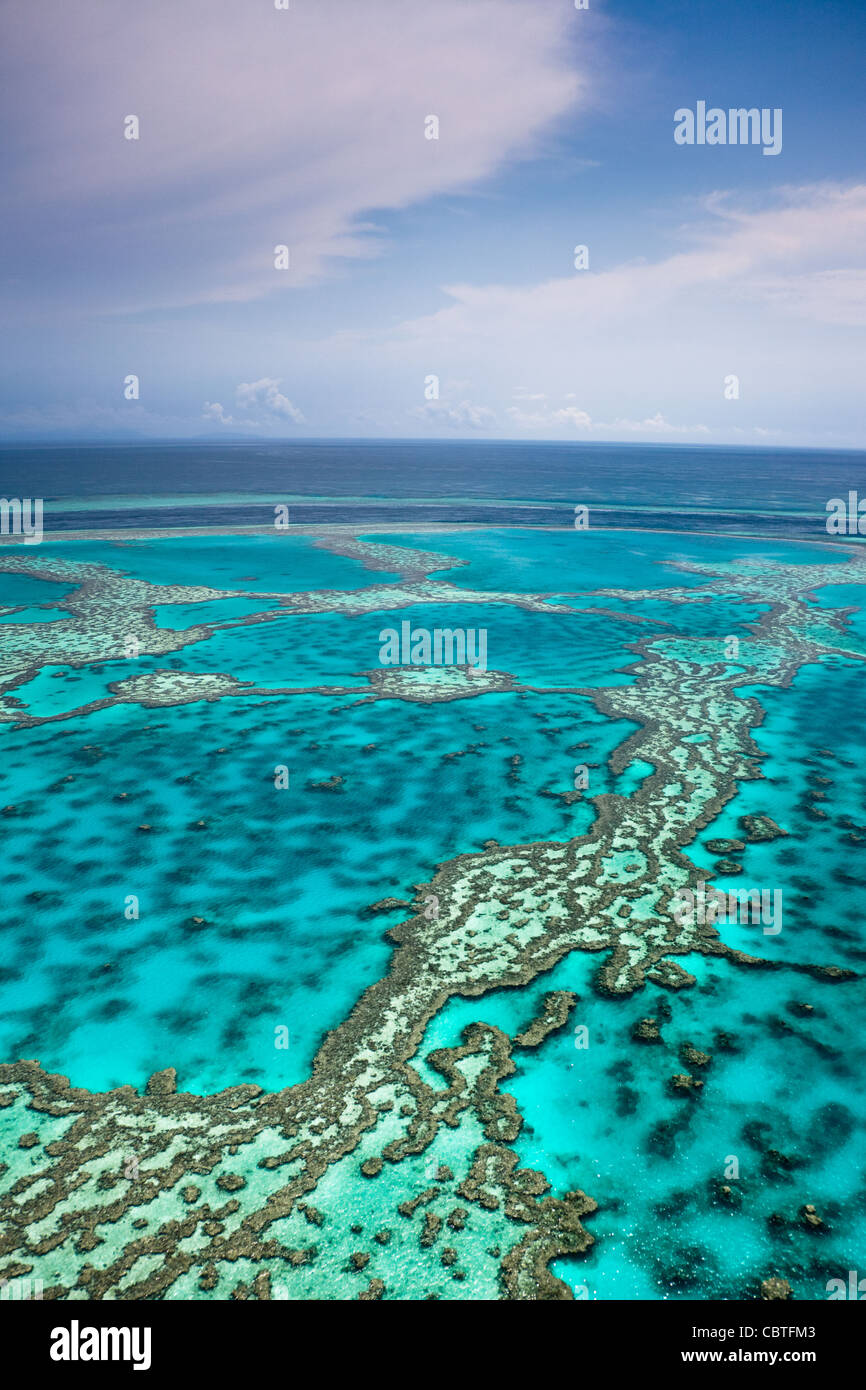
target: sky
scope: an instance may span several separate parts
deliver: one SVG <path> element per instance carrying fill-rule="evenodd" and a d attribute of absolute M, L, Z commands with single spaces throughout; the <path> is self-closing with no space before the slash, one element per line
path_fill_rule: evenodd
<path fill-rule="evenodd" d="M 490 438 L 866 448 L 866 175 L 863 66 L 866 55 L 866 3 L 853 0 L 587 0 L 385 0 L 271 0 L 3 0 L 0 105 L 3 212 L 0 234 L 0 440 L 338 438 Z M 707 108 L 781 111 L 781 150 L 765 155 L 763 144 L 677 144 L 675 112 Z"/>

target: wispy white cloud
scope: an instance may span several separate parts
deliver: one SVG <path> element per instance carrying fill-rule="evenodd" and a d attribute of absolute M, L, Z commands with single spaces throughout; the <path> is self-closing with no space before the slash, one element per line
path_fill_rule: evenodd
<path fill-rule="evenodd" d="M 407 322 L 402 328 L 406 339 L 440 345 L 468 337 L 495 340 L 504 332 L 555 335 L 556 342 L 634 325 L 665 330 L 658 313 L 686 308 L 695 318 L 719 303 L 764 304 L 786 313 L 828 323 L 840 322 L 840 304 L 848 307 L 844 321 L 866 324 L 866 186 L 820 185 L 782 190 L 775 205 L 754 211 L 736 207 L 728 195 L 716 194 L 702 201 L 703 220 L 681 229 L 681 238 L 691 240 L 692 248 L 655 261 L 633 261 L 603 271 L 586 271 L 528 286 L 458 284 L 445 287 L 453 303 L 430 316 Z"/>
<path fill-rule="evenodd" d="M 581 430 L 647 438 L 681 435 L 719 439 L 790 427 L 819 380 L 828 426 L 832 420 L 834 398 L 849 404 L 860 395 L 856 358 L 838 331 L 866 326 L 866 185 L 823 184 L 780 189 L 757 206 L 719 192 L 700 201 L 696 218 L 676 231 L 677 250 L 654 260 L 642 259 L 527 285 L 461 284 L 446 287 L 450 303 L 432 314 L 406 321 L 376 343 L 384 363 L 411 364 L 420 375 L 433 362 L 469 379 L 501 419 L 522 432 L 566 438 Z M 506 385 L 525 378 L 527 363 L 532 365 L 533 389 Z M 729 376 L 738 377 L 738 394 L 724 394 Z M 567 401 L 560 411 L 539 402 Z M 679 425 L 684 415 L 701 423 Z"/>
<path fill-rule="evenodd" d="M 250 299 L 317 279 L 335 258 L 375 255 L 379 240 L 370 209 L 395 209 L 478 184 L 510 158 L 531 153 L 541 132 L 577 102 L 584 84 L 563 41 L 573 19 L 558 0 L 437 0 L 435 7 L 398 0 L 318 0 L 278 12 L 269 0 L 111 0 L 80 0 L 73 6 L 6 0 L 0 108 L 6 106 L 7 265 L 46 264 L 46 248 L 63 223 L 65 267 L 78 262 L 78 277 L 58 276 L 63 289 L 111 311 Z M 139 140 L 125 140 L 122 121 L 130 113 L 140 118 Z M 290 270 L 274 269 L 274 246 L 290 248 Z M 439 119 L 439 140 L 425 139 L 425 118 L 434 113 Z"/>

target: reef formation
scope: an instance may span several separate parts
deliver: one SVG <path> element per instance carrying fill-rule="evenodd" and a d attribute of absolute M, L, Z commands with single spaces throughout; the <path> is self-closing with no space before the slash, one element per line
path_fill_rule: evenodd
<path fill-rule="evenodd" d="M 512 1145 L 523 1122 L 504 1084 L 515 1069 L 514 1050 L 536 1047 L 567 1022 L 574 997 L 558 992 L 512 1037 L 480 1021 L 465 1029 L 460 1045 L 419 1055 L 428 1023 L 449 1000 L 528 984 L 575 950 L 598 953 L 597 991 L 622 998 L 650 982 L 675 991 L 696 984 L 683 962 L 690 955 L 714 956 L 749 969 L 796 969 L 836 984 L 852 977 L 828 962 L 770 961 L 729 947 L 714 924 L 680 922 L 671 909 L 676 895 L 709 879 L 685 851 L 746 780 L 760 778 L 760 753 L 751 736 L 763 713 L 743 685 L 788 685 L 801 665 L 835 654 L 866 660 L 844 611 L 817 609 L 811 595 L 822 585 L 866 581 L 866 559 L 852 552 L 846 564 L 679 565 L 705 583 L 654 590 L 601 589 L 583 596 L 639 605 L 644 598 L 686 605 L 724 596 L 769 606 L 732 659 L 718 639 L 654 634 L 632 644 L 631 684 L 581 690 L 604 714 L 639 726 L 610 759 L 616 773 L 638 759 L 652 768 L 630 795 L 597 794 L 590 831 L 573 839 L 487 847 L 442 863 L 391 935 L 391 966 L 324 1040 L 307 1081 L 279 1092 L 239 1083 L 209 1097 L 183 1093 L 170 1066 L 150 1077 L 143 1095 L 128 1086 L 97 1095 L 29 1060 L 0 1064 L 0 1121 L 5 1159 L 0 1176 L 0 1278 L 42 1280 L 45 1298 L 572 1298 L 572 1290 L 549 1269 L 558 1255 L 579 1255 L 590 1246 L 593 1198 L 580 1189 L 552 1198 L 545 1174 L 520 1168 Z M 123 657 L 130 639 L 156 657 L 205 640 L 224 623 L 203 622 L 178 633 L 155 626 L 153 606 L 240 597 L 272 604 L 238 623 L 283 623 L 302 613 L 380 613 L 418 604 L 502 603 L 536 612 L 581 611 L 575 597 L 479 592 L 427 577 L 458 562 L 446 556 L 369 543 L 339 535 L 333 548 L 410 577 L 346 593 L 269 594 L 145 584 L 106 567 L 16 553 L 0 556 L 0 568 L 76 586 L 54 604 L 68 616 L 41 625 L 5 624 L 0 673 L 0 719 L 24 728 L 41 722 L 12 693 L 49 664 L 85 665 Z M 125 700 L 147 705 L 294 693 L 238 681 L 230 674 L 165 671 L 124 678 L 76 716 Z M 312 689 L 384 699 L 482 698 L 488 690 L 521 689 L 504 673 L 430 670 L 363 672 L 367 685 Z M 689 1101 L 703 1082 L 679 1072 L 670 1084 Z M 767 818 L 751 818 L 749 840 L 768 834 Z M 700 1070 L 710 1058 L 694 1048 L 684 1061 Z"/>

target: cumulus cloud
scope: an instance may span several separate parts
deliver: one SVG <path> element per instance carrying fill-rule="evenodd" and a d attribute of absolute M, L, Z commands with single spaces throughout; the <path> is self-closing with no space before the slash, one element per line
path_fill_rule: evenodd
<path fill-rule="evenodd" d="M 304 414 L 279 390 L 280 380 L 272 378 L 262 378 L 254 382 L 238 384 L 235 393 L 236 409 L 241 413 L 236 416 L 227 412 L 221 403 L 205 402 L 202 413 L 204 418 L 223 425 L 256 430 L 286 423 L 299 424 L 304 422 Z"/>
<path fill-rule="evenodd" d="M 496 416 L 494 411 L 486 407 L 476 405 L 467 400 L 452 405 L 442 401 L 430 401 L 412 411 L 413 416 L 435 426 L 443 426 L 449 429 L 469 428 L 473 430 L 482 430 L 492 428 L 496 422 Z"/>
<path fill-rule="evenodd" d="M 594 435 L 614 438 L 624 433 L 648 436 L 672 436 L 689 435 L 697 437 L 709 435 L 710 431 L 705 424 L 689 425 L 674 424 L 665 419 L 661 412 L 656 412 L 653 416 L 638 420 L 619 418 L 611 422 L 595 421 L 586 411 L 573 406 L 547 409 L 526 412 L 517 407 L 509 407 L 506 413 L 513 425 L 520 429 L 535 432 L 561 432 L 563 427 L 570 427 L 579 435 Z"/>
<path fill-rule="evenodd" d="M 649 438 L 688 436 L 699 438 L 711 434 L 706 424 L 689 425 L 672 423 L 659 411 L 643 419 L 617 418 L 611 421 L 594 420 L 588 412 L 576 406 L 553 407 L 544 403 L 532 409 L 513 406 L 504 409 L 504 419 L 516 430 L 537 435 L 588 437 L 615 438 L 624 434 L 642 435 Z M 453 404 L 441 401 L 429 402 L 414 409 L 410 414 L 431 426 L 453 431 L 501 432 L 499 417 L 494 410 L 465 401 Z M 526 393 L 524 399 L 533 402 L 545 402 L 544 393 Z"/>
<path fill-rule="evenodd" d="M 279 379 L 263 378 L 255 382 L 239 384 L 236 391 L 236 400 L 239 408 L 258 412 L 299 423 L 303 422 L 303 415 L 279 389 Z"/>

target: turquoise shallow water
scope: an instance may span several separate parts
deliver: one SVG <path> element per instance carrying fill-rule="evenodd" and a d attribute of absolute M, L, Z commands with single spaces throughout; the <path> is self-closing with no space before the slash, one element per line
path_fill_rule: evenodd
<path fill-rule="evenodd" d="M 695 606 L 647 600 L 638 611 L 668 627 L 621 622 L 598 613 L 538 614 L 494 603 L 420 605 L 358 616 L 319 614 L 224 630 L 169 657 L 45 670 L 16 692 L 34 715 L 65 712 L 105 695 L 108 682 L 158 669 L 225 673 L 272 687 L 363 686 L 362 671 L 377 667 L 380 629 L 397 625 L 487 627 L 489 665 L 543 690 L 425 706 L 324 693 L 221 701 L 152 710 L 126 705 L 30 730 L 0 726 L 4 890 L 0 914 L 0 1056 L 33 1056 L 91 1090 L 144 1079 L 157 1068 L 176 1065 L 183 1088 L 203 1093 L 246 1078 L 274 1088 L 304 1079 L 323 1036 L 389 966 L 385 928 L 404 914 L 365 915 L 366 906 L 388 895 L 405 898 L 444 860 L 494 839 L 504 844 L 571 838 L 591 825 L 591 802 L 564 803 L 577 763 L 590 766 L 590 792 L 633 792 L 652 768 L 635 762 L 614 778 L 606 761 L 636 726 L 599 715 L 587 695 L 564 690 L 630 683 L 635 641 L 656 635 L 723 636 L 757 620 L 766 607 L 723 597 Z M 452 1002 L 431 1022 L 421 1050 L 458 1043 L 463 1026 L 479 1019 L 519 1032 L 550 988 L 573 988 L 581 996 L 569 1028 L 520 1058 L 508 1083 L 526 1123 L 515 1145 L 523 1163 L 543 1169 L 558 1194 L 578 1185 L 593 1193 L 602 1208 L 588 1223 L 597 1241 L 587 1259 L 561 1261 L 557 1271 L 589 1298 L 734 1297 L 755 1271 L 796 1268 L 803 1297 L 822 1297 L 827 1278 L 863 1265 L 866 1209 L 862 1164 L 865 1111 L 859 1041 L 862 994 L 786 970 L 771 974 L 690 957 L 699 987 L 672 997 L 654 987 L 616 1004 L 592 992 L 598 957 L 577 953 L 525 989 Z M 737 885 L 783 889 L 784 932 L 767 938 L 754 925 L 724 928 L 729 943 L 774 959 L 863 967 L 863 828 L 866 782 L 860 755 L 863 671 L 857 663 L 834 657 L 800 670 L 789 689 L 742 684 L 766 713 L 753 732 L 765 777 L 748 783 L 688 852 L 705 869 L 718 862 L 705 840 L 738 837 L 741 815 L 768 811 L 788 835 L 745 850 Z M 606 586 L 653 589 L 704 582 L 671 567 L 671 560 L 829 562 L 826 548 L 619 533 L 598 536 L 501 532 L 393 537 L 393 543 L 438 548 L 471 563 L 441 575 L 462 588 L 560 594 Z M 326 587 L 353 590 L 381 580 L 354 561 L 316 550 L 303 538 L 166 540 L 125 546 L 71 541 L 47 553 L 113 565 L 149 582 L 287 591 Z M 713 1054 L 700 1099 L 673 1097 L 666 1086 L 685 1040 Z M 235 620 L 250 610 L 247 599 L 156 608 L 159 626 Z M 0 603 L 36 605 L 62 596 L 68 587 L 3 575 Z M 734 1208 L 713 1199 L 714 1187 L 732 1156 L 740 1165 L 742 1201 Z M 663 1047 L 636 1045 L 630 1027 L 646 1013 L 662 1017 Z M 817 1204 L 828 1226 L 817 1241 L 794 1218 L 803 1201 Z M 819 590 L 821 608 L 857 603 L 851 584 Z M 580 604 L 627 612 L 627 601 L 580 599 Z M 289 1051 L 274 1049 L 274 1029 L 289 1028 Z M 767 1168 L 767 1149 L 778 1149 L 791 1163 Z M 576 1049 L 573 1028 L 586 1025 L 590 1046 Z M 289 768 L 289 789 L 275 788 L 274 769 Z M 124 914 L 131 894 L 138 900 L 138 919 Z"/>
<path fill-rule="evenodd" d="M 515 1144 L 525 1164 L 543 1169 L 559 1194 L 583 1186 L 600 1200 L 601 1211 L 589 1221 L 597 1242 L 585 1259 L 560 1261 L 557 1270 L 585 1298 L 734 1298 L 756 1268 L 794 1270 L 802 1298 L 824 1298 L 827 1280 L 862 1265 L 866 1238 L 864 1155 L 866 1092 L 861 1056 L 862 987 L 847 992 L 803 975 L 739 971 L 725 963 L 689 958 L 700 987 L 673 997 L 654 988 L 620 1004 L 601 999 L 591 990 L 596 959 L 576 953 L 526 990 L 453 1003 L 429 1025 L 424 1048 L 444 1045 L 477 1017 L 515 1033 L 539 1010 L 541 996 L 550 989 L 572 989 L 581 996 L 567 1030 L 520 1058 L 518 1073 L 508 1084 L 527 1123 Z M 765 755 L 763 781 L 750 782 L 688 851 L 694 862 L 709 869 L 718 858 L 703 847 L 707 839 L 736 837 L 740 815 L 770 810 L 788 837 L 748 847 L 742 858 L 746 874 L 735 886 L 782 888 L 783 924 L 780 936 L 764 936 L 760 925 L 727 925 L 723 938 L 744 951 L 777 959 L 829 960 L 862 973 L 866 964 L 863 918 L 863 846 L 849 840 L 843 817 L 864 819 L 866 780 L 861 749 L 862 673 L 851 662 L 803 668 L 790 690 L 760 690 L 767 718 L 754 735 Z M 699 1103 L 673 1098 L 665 1088 L 683 1041 L 713 1054 Z M 738 1159 L 743 1202 L 731 1208 L 712 1199 L 730 1157 Z M 635 1046 L 630 1030 L 639 1017 L 663 1015 L 664 1048 Z M 793 1219 L 806 1200 L 824 1213 L 830 1227 L 819 1243 Z M 810 780 L 828 776 L 826 820 L 815 821 L 807 812 Z M 762 1150 L 782 1152 L 792 1166 L 767 1167 Z M 588 1029 L 588 1047 L 576 1047 L 574 1028 Z M 804 1002 L 815 1010 L 806 1020 L 797 1008 Z M 817 707 L 827 721 L 816 726 Z"/>
<path fill-rule="evenodd" d="M 24 574 L 0 573 L 0 608 L 5 607 L 21 609 L 12 613 L 0 613 L 0 623 L 25 623 L 48 622 L 65 616 L 61 610 L 41 606 L 53 602 L 72 591 L 73 585 L 53 583 Z"/>
<path fill-rule="evenodd" d="M 703 578 L 674 569 L 674 562 L 726 562 L 744 559 L 761 563 L 842 563 L 843 557 L 827 546 L 802 543 L 744 542 L 722 537 L 627 531 L 594 531 L 591 526 L 586 530 L 540 532 L 536 530 L 491 528 L 467 533 L 452 532 L 432 536 L 425 532 L 370 536 L 374 540 L 442 550 L 454 557 L 468 561 L 470 567 L 437 572 L 436 576 L 465 587 L 507 589 L 513 592 L 547 592 L 552 594 L 603 587 L 646 588 L 698 586 Z"/>
<path fill-rule="evenodd" d="M 553 696 L 541 717 L 524 696 L 493 695 L 477 700 L 420 709 L 397 702 L 334 705 L 318 696 L 263 702 L 229 701 L 150 711 L 121 706 L 60 725 L 19 733 L 3 729 L 2 800 L 19 808 L 3 822 L 8 888 L 2 917 L 7 945 L 0 1045 L 3 1055 L 35 1055 L 94 1090 L 128 1079 L 140 1084 L 155 1068 L 175 1064 L 188 1088 L 208 1092 L 235 1075 L 274 1087 L 304 1077 L 324 1031 L 338 1023 L 361 991 L 388 965 L 383 928 L 396 918 L 362 917 L 363 908 L 386 896 L 405 897 L 440 861 L 492 838 L 507 843 L 579 833 L 592 819 L 588 805 L 564 806 L 552 793 L 571 789 L 575 764 L 589 758 L 594 788 L 613 789 L 605 758 L 635 726 L 603 720 L 584 698 Z M 286 1023 L 294 1040 L 288 1054 L 273 1050 L 274 1026 Z M 127 893 L 141 901 L 138 922 L 123 918 Z M 289 790 L 274 788 L 274 768 L 290 768 Z M 336 774 L 346 779 L 338 792 L 313 787 Z M 62 964 L 66 984 L 58 1000 L 56 969 Z M 580 740 L 592 740 L 592 755 L 573 747 Z M 518 749 L 522 762 L 515 773 L 509 760 Z M 208 919 L 205 929 L 189 924 L 196 915 Z M 208 830 L 190 830 L 202 818 Z"/>
<path fill-rule="evenodd" d="M 270 536 L 189 536 L 115 542 L 84 540 L 51 542 L 50 554 L 59 558 L 107 564 L 143 581 L 161 584 L 207 585 L 211 587 L 296 592 L 322 588 L 355 589 L 371 583 L 371 574 L 356 561 L 317 547 L 307 536 L 283 533 Z"/>

